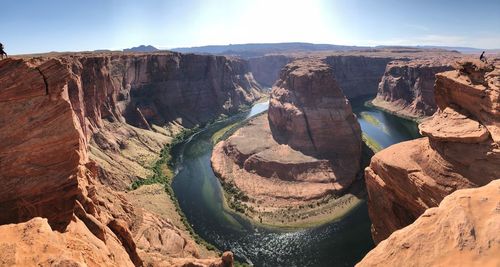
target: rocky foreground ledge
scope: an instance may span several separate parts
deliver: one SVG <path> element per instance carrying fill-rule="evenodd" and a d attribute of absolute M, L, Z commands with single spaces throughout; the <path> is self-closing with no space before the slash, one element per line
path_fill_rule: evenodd
<path fill-rule="evenodd" d="M 372 223 L 373 238 L 377 243 L 387 238 L 391 233 L 412 223 L 429 208 L 438 206 L 444 197 L 459 189 L 483 186 L 500 177 L 500 68 L 478 62 L 462 62 L 456 70 L 437 74 L 435 88 L 436 101 L 439 111 L 431 118 L 419 124 L 420 132 L 426 137 L 397 144 L 378 153 L 373 157 L 369 167 L 364 171 L 369 197 L 369 212 Z M 428 243 L 433 238 L 423 239 L 422 242 Z M 476 235 L 483 235 L 488 233 L 476 231 Z M 491 220 L 490 216 L 481 220 Z M 485 198 L 495 197 L 484 195 Z M 457 218 L 459 224 L 462 218 Z"/>
<path fill-rule="evenodd" d="M 360 170 L 361 148 L 361 130 L 348 101 L 337 84 L 330 67 L 319 59 L 310 58 L 297 60 L 289 64 L 282 70 L 280 79 L 273 88 L 268 113 L 254 119 L 227 139 L 216 145 L 212 155 L 212 167 L 227 188 L 235 188 L 238 193 L 229 200 L 237 203 L 234 208 L 266 224 L 288 226 L 310 224 L 316 221 L 326 221 L 332 218 L 333 213 L 343 213 L 349 207 L 356 204 L 358 200 L 351 196 L 342 196 L 353 182 Z"/>
<path fill-rule="evenodd" d="M 484 186 L 479 188 L 459 190 L 444 198 L 438 207 L 428 209 L 412 224 L 395 232 L 366 255 L 362 261 L 356 265 L 357 267 L 372 266 L 498 266 L 500 262 L 500 223 L 500 180 L 495 180 Z"/>

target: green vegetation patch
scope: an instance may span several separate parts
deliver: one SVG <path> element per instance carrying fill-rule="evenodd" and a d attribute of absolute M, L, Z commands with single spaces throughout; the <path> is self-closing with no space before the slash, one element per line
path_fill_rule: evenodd
<path fill-rule="evenodd" d="M 228 204 L 229 208 L 240 213 L 245 214 L 247 211 L 254 212 L 253 208 L 252 207 L 248 207 L 244 202 L 248 202 L 250 200 L 248 196 L 243 192 L 235 185 L 231 182 L 227 182 L 221 181 L 221 184 L 224 190 L 224 197 L 225 197 Z"/>
<path fill-rule="evenodd" d="M 175 196 L 171 183 L 174 176 L 174 168 L 176 163 L 173 154 L 174 148 L 188 140 L 190 137 L 201 129 L 197 126 L 191 129 L 185 129 L 175 136 L 170 144 L 165 145 L 160 154 L 160 158 L 155 162 L 151 168 L 153 174 L 147 178 L 135 181 L 130 186 L 133 191 L 143 185 L 148 185 L 158 183 L 163 185 L 166 193 L 167 193 L 175 206 L 176 210 L 180 216 L 182 222 L 185 226 L 187 230 L 195 241 L 197 243 L 204 246 L 209 250 L 218 251 L 216 247 L 206 241 L 196 234 L 194 230 L 189 223 L 184 213 L 183 213 Z"/>
<path fill-rule="evenodd" d="M 160 153 L 160 157 L 150 168 L 153 172 L 153 174 L 145 179 L 135 180 L 131 185 L 131 189 L 134 190 L 138 188 L 143 185 L 149 185 L 158 183 L 163 184 L 170 184 L 174 174 L 173 169 L 175 165 L 175 161 L 172 155 L 173 148 L 180 144 L 185 142 L 191 135 L 200 130 L 198 126 L 191 129 L 184 129 L 178 134 L 173 138 L 171 143 L 166 145 L 162 149 Z"/>
<path fill-rule="evenodd" d="M 376 153 L 382 150 L 383 148 L 381 145 L 372 138 L 365 133 L 362 133 L 362 139 L 365 144 L 375 153 Z"/>

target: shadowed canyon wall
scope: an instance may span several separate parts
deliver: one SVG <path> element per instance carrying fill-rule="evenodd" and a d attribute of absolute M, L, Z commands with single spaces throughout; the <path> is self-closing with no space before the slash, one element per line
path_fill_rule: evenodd
<path fill-rule="evenodd" d="M 248 59 L 250 67 L 255 79 L 263 86 L 268 87 L 272 87 L 279 77 L 281 69 L 293 59 L 291 57 L 283 55 L 269 55 L 267 56 L 257 57 Z"/>
<path fill-rule="evenodd" d="M 386 66 L 392 58 L 386 57 L 349 56 L 330 56 L 326 58 L 326 62 L 332 67 L 335 77 L 347 98 L 351 99 L 364 96 L 376 96 L 378 85 L 386 67 Z"/>

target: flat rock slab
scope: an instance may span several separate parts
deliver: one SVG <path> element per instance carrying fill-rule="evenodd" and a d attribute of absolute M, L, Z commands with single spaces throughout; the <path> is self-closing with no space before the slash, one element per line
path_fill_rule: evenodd
<path fill-rule="evenodd" d="M 423 122 L 419 125 L 419 129 L 422 135 L 427 136 L 432 139 L 442 141 L 469 143 L 476 143 L 484 141 L 488 139 L 490 135 L 486 127 L 477 121 L 470 118 L 465 115 L 459 113 L 453 109 L 448 107 L 431 118 Z"/>

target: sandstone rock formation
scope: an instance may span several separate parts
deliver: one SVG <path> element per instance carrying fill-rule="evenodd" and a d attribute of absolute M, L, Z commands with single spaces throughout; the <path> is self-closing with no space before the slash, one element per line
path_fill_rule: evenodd
<path fill-rule="evenodd" d="M 366 255 L 364 259 L 355 266 L 456 266 L 496 266 L 500 265 L 500 226 L 500 180 L 495 180 L 484 186 L 479 188 L 459 190 L 444 198 L 438 207 L 428 209 L 412 224 L 395 232 Z"/>
<path fill-rule="evenodd" d="M 459 70 L 438 73 L 435 88 L 436 102 L 439 109 L 432 119 L 424 121 L 419 127 L 422 134 L 427 137 L 394 145 L 378 153 L 373 157 L 369 167 L 364 170 L 369 197 L 369 213 L 373 224 L 372 231 L 374 239 L 377 243 L 386 238 L 394 231 L 410 224 L 428 208 L 437 206 L 445 196 L 458 189 L 481 186 L 500 177 L 500 140 L 499 136 L 500 106 L 500 69 L 478 62 L 467 62 L 460 65 Z"/>
<path fill-rule="evenodd" d="M 377 97 L 372 102 L 374 105 L 399 115 L 412 118 L 421 118 L 427 116 L 431 116 L 437 109 L 434 97 L 434 92 L 435 74 L 446 71 L 452 70 L 451 62 L 447 59 L 418 59 L 404 61 L 400 60 L 392 61 L 387 65 L 386 70 L 378 87 Z"/>
<path fill-rule="evenodd" d="M 246 197 L 241 200 L 253 210 L 260 212 L 275 212 L 313 203 L 333 194 L 342 194 L 351 184 L 360 170 L 361 146 L 361 130 L 348 101 L 337 84 L 330 67 L 318 59 L 301 59 L 288 64 L 282 71 L 280 80 L 273 86 L 268 114 L 253 119 L 245 126 L 237 131 L 228 139 L 217 144 L 212 155 L 212 165 L 216 173 L 224 183 L 234 184 Z"/>
<path fill-rule="evenodd" d="M 232 182 L 243 192 L 258 203 L 255 208 L 264 208 L 269 202 L 278 207 L 299 205 L 308 200 L 318 199 L 336 191 L 341 191 L 352 179 L 344 182 L 341 178 L 349 179 L 340 176 L 336 181 L 336 173 L 329 162 L 306 155 L 285 144 L 279 144 L 273 139 L 266 114 L 248 122 L 247 126 L 240 129 L 228 139 L 219 143 L 214 150 L 212 158 L 212 165 L 215 171 L 224 181 Z"/>
<path fill-rule="evenodd" d="M 323 159 L 328 159 L 335 164 L 340 177 L 354 177 L 359 168 L 359 159 L 361 154 L 360 127 L 353 113 L 349 102 L 345 97 L 337 84 L 331 68 L 319 60 L 306 60 L 296 60 L 284 68 L 278 81 L 272 92 L 269 108 L 269 122 L 275 139 L 280 143 L 287 144 L 292 148 L 308 155 Z"/>
<path fill-rule="evenodd" d="M 222 114 L 236 111 L 243 105 L 250 104 L 260 96 L 260 89 L 243 61 L 223 57 L 188 55 L 173 53 L 141 54 L 116 54 L 73 54 L 45 57 L 18 59 L 10 58 L 0 62 L 0 201 L 0 225 L 2 254 L 1 258 L 19 265 L 28 264 L 73 264 L 129 266 L 167 263 L 178 257 L 180 265 L 195 261 L 200 255 L 199 248 L 188 234 L 170 221 L 129 201 L 123 190 L 129 187 L 131 181 L 146 177 L 150 172 L 147 168 L 179 127 L 203 123 Z M 42 242 L 56 242 L 44 256 L 27 252 L 42 249 Z M 222 261 L 213 258 L 198 264 L 207 265 Z"/>

